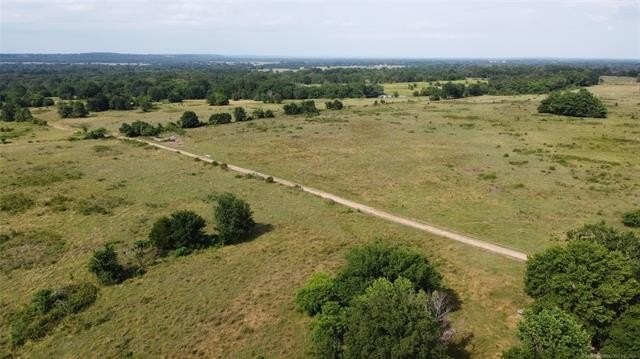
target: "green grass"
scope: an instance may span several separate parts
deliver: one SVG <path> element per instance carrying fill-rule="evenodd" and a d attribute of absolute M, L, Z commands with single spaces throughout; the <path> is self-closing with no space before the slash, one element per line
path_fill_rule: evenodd
<path fill-rule="evenodd" d="M 513 343 L 517 311 L 527 303 L 521 288 L 523 265 L 514 261 L 376 219 L 321 200 L 293 189 L 242 176 L 237 179 L 234 173 L 172 153 L 136 146 L 117 140 L 67 142 L 62 134 L 56 142 L 56 134 L 43 129 L 36 132 L 45 142 L 36 144 L 18 143 L 1 147 L 7 175 L 0 178 L 0 187 L 11 193 L 24 189 L 17 181 L 29 167 L 71 162 L 84 176 L 27 187 L 36 205 L 19 214 L 0 212 L 0 232 L 48 233 L 62 242 L 62 247 L 50 247 L 43 259 L 0 275 L 0 348 L 21 357 L 89 357 L 98 354 L 109 357 L 131 354 L 137 357 L 169 356 L 238 357 L 307 357 L 309 318 L 295 310 L 294 293 L 314 271 L 334 271 L 343 264 L 346 252 L 354 246 L 378 238 L 406 244 L 420 249 L 436 263 L 446 281 L 460 296 L 464 307 L 453 316 L 460 335 L 474 333 L 468 349 L 477 357 L 492 357 Z M 195 210 L 211 223 L 213 215 L 210 193 L 233 192 L 251 203 L 257 223 L 270 225 L 270 230 L 251 241 L 221 248 L 209 248 L 184 257 L 164 259 L 145 274 L 115 286 L 101 287 L 97 301 L 83 312 L 66 317 L 48 336 L 17 349 L 9 349 L 8 328 L 10 317 L 29 301 L 32 293 L 41 288 L 95 280 L 85 268 L 92 251 L 107 242 L 115 242 L 125 261 L 128 255 L 125 249 L 146 236 L 155 219 L 179 209 Z M 126 198 L 111 209 L 109 214 L 83 213 L 75 203 L 92 198 Z M 25 253 L 37 253 L 33 248 L 26 248 Z M 67 210 L 55 209 L 62 204 Z M 116 156 L 104 156 L 110 151 Z"/>
<path fill-rule="evenodd" d="M 348 108 L 342 111 L 323 111 L 316 117 L 285 116 L 278 109 L 277 118 L 195 129 L 180 137 L 177 146 L 197 153 L 206 154 L 221 162 L 235 164 L 311 186 L 402 215 L 425 221 L 533 254 L 553 244 L 567 231 L 584 223 L 602 220 L 619 224 L 621 214 L 631 205 L 640 204 L 640 157 L 633 155 L 640 151 L 638 105 L 640 98 L 635 83 L 617 78 L 605 78 L 605 83 L 589 89 L 605 100 L 610 112 L 608 119 L 578 119 L 537 113 L 536 109 L 543 96 L 487 96 L 431 103 L 424 99 L 390 99 L 386 105 L 373 106 L 372 99 L 352 99 L 344 101 Z M 147 114 L 130 113 L 128 120 L 150 118 L 157 122 L 165 122 L 178 116 L 163 111 L 176 105 L 164 105 L 159 112 Z M 117 129 L 116 113 L 103 113 L 91 119 L 93 127 L 111 124 L 112 129 Z M 193 109 L 201 116 L 224 109 L 208 107 L 203 101 L 191 101 L 183 106 Z M 242 101 L 245 107 L 280 108 L 249 101 Z"/>

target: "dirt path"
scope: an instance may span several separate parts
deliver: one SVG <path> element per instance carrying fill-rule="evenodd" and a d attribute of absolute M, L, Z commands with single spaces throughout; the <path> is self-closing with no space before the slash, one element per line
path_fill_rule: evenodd
<path fill-rule="evenodd" d="M 433 234 L 438 236 L 456 241 L 502 255 L 520 261 L 527 261 L 527 256 L 525 253 L 483 241 L 475 238 L 460 234 L 415 220 L 402 217 L 356 202 L 310 187 L 302 185 L 283 179 L 233 165 L 227 164 L 229 170 L 244 174 L 251 174 L 265 179 L 271 177 L 275 183 L 290 187 L 294 187 L 318 197 L 323 198 L 370 215 L 392 222 Z M 129 138 L 122 136 L 117 136 L 118 139 L 123 139 L 132 140 L 150 145 L 163 150 L 169 151 L 200 160 L 209 163 L 214 163 L 213 159 L 172 147 L 160 144 L 153 141 L 135 138 Z M 73 131 L 73 129 L 57 125 L 52 124 L 49 126 L 66 131 Z"/>

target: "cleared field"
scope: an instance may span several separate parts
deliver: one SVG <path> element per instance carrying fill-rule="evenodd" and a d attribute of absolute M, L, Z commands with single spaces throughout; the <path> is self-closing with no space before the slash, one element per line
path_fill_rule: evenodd
<path fill-rule="evenodd" d="M 346 100 L 348 108 L 342 111 L 323 111 L 317 117 L 285 116 L 279 109 L 276 120 L 262 120 L 189 130 L 176 146 L 217 159 L 308 185 L 397 214 L 417 219 L 530 253 L 539 251 L 563 238 L 566 231 L 587 222 L 602 220 L 618 225 L 622 213 L 640 204 L 640 144 L 640 95 L 637 83 L 625 78 L 604 78 L 604 83 L 590 89 L 604 100 L 611 112 L 605 120 L 579 119 L 537 114 L 536 108 L 542 96 L 482 97 L 429 103 L 425 98 L 389 100 L 385 105 L 373 106 L 373 100 L 361 99 Z M 115 131 L 121 122 L 139 119 L 161 122 L 175 121 L 184 109 L 192 109 L 203 119 L 213 112 L 228 111 L 235 105 L 276 109 L 280 106 L 244 101 L 223 108 L 209 107 L 202 101 L 190 101 L 181 105 L 162 105 L 158 111 L 145 114 L 133 112 L 107 112 L 87 119 L 63 121 L 67 124 L 87 123 L 92 127 L 105 126 Z M 55 120 L 55 113 L 42 113 L 43 118 Z"/>
<path fill-rule="evenodd" d="M 185 257 L 164 259 L 142 276 L 112 287 L 102 287 L 97 302 L 87 310 L 68 318 L 49 336 L 15 351 L 15 355 L 31 357 L 90 357 L 100 352 L 101 356 L 170 357 L 198 356 L 209 357 L 306 357 L 308 317 L 295 311 L 293 300 L 294 292 L 313 271 L 337 269 L 349 247 L 377 238 L 403 243 L 420 248 L 438 265 L 447 282 L 460 296 L 463 308 L 454 315 L 460 338 L 473 333 L 467 348 L 476 357 L 494 357 L 503 349 L 513 343 L 517 309 L 526 303 L 521 286 L 523 264 L 375 219 L 317 199 L 295 190 L 253 179 L 241 178 L 219 168 L 162 151 L 136 146 L 116 140 L 68 142 L 68 133 L 51 129 L 12 124 L 29 132 L 0 147 L 0 162 L 4 176 L 0 177 L 3 193 L 21 193 L 33 200 L 33 206 L 20 213 L 0 212 L 0 234 L 15 230 L 24 233 L 31 241 L 14 246 L 9 242 L 2 245 L 2 270 L 0 274 L 0 348 L 8 352 L 7 329 L 9 318 L 37 289 L 93 279 L 85 267 L 91 251 L 106 242 L 115 241 L 121 250 L 145 236 L 155 219 L 178 209 L 192 209 L 212 221 L 212 210 L 209 195 L 215 192 L 231 191 L 246 199 L 265 232 L 251 241 L 228 247 L 207 249 Z M 25 264 L 20 253 L 39 253 L 35 260 Z M 107 210 L 103 214 L 86 210 L 97 206 Z M 243 126 L 230 125 L 226 127 L 249 130 Z"/>

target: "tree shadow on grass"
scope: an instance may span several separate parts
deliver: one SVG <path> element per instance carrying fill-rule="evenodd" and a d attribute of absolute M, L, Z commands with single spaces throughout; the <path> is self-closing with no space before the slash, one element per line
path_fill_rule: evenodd
<path fill-rule="evenodd" d="M 449 354 L 452 358 L 459 359 L 467 359 L 471 358 L 471 354 L 467 351 L 466 347 L 470 344 L 474 337 L 472 333 L 464 333 L 461 338 L 457 338 L 453 341 L 447 344 L 447 350 Z"/>
<path fill-rule="evenodd" d="M 228 244 L 233 245 L 250 242 L 267 233 L 271 232 L 274 228 L 273 224 L 263 223 L 256 223 L 253 229 L 249 234 L 238 240 L 232 243 Z"/>

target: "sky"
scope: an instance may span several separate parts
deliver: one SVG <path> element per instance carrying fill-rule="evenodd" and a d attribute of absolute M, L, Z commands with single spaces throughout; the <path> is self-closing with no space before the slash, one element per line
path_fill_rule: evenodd
<path fill-rule="evenodd" d="M 640 59 L 640 0 L 421 0 L 199 0 L 0 0 L 0 53 L 59 53 L 106 52 L 172 54 L 182 53 L 201 54 L 324 57 L 445 58 L 515 58 L 519 57 L 606 58 Z"/>

